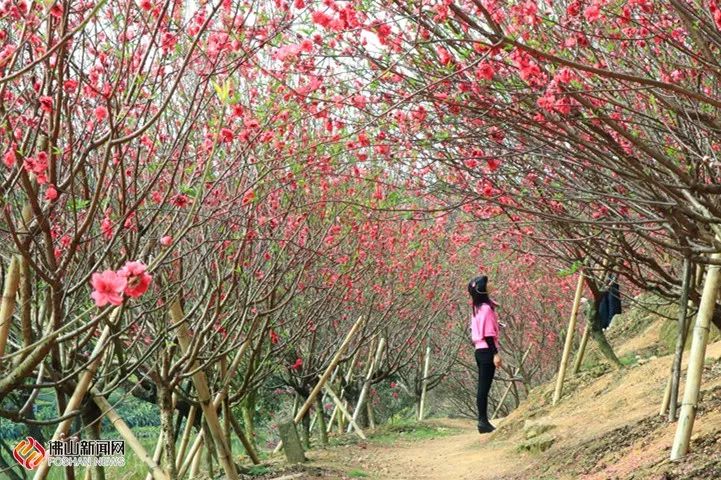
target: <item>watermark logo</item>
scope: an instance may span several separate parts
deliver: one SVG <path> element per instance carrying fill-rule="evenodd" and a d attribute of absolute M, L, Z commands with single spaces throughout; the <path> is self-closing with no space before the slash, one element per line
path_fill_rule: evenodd
<path fill-rule="evenodd" d="M 48 462 L 49 466 L 86 466 L 121 467 L 125 465 L 125 448 L 123 440 L 79 440 L 75 438 L 64 440 L 53 440 L 49 441 Z"/>
<path fill-rule="evenodd" d="M 46 453 L 45 448 L 36 440 L 32 437 L 27 437 L 26 439 L 19 442 L 13 450 L 13 456 L 18 463 L 28 470 L 33 470 L 44 460 Z"/>

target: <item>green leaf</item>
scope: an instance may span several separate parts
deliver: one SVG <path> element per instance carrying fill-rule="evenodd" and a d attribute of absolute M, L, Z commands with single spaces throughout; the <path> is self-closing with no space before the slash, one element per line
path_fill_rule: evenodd
<path fill-rule="evenodd" d="M 90 200 L 80 199 L 73 199 L 75 198 L 69 200 L 66 204 L 66 208 L 71 210 L 75 212 L 86 209 L 90 204 Z"/>
<path fill-rule="evenodd" d="M 181 192 L 187 195 L 192 198 L 195 198 L 197 195 L 197 189 L 194 187 L 186 185 L 184 185 L 180 187 Z"/>

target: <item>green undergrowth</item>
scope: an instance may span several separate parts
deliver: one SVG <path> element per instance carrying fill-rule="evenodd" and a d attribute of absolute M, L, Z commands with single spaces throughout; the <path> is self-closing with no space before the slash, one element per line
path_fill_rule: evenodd
<path fill-rule="evenodd" d="M 368 442 L 381 445 L 391 445 L 400 441 L 417 441 L 443 437 L 457 433 L 457 429 L 437 425 L 432 422 L 420 422 L 409 419 L 392 419 L 389 423 L 379 426 L 374 430 L 364 431 Z M 331 447 L 356 444 L 364 442 L 360 437 L 353 433 L 330 437 L 329 443 Z"/>
<path fill-rule="evenodd" d="M 384 425 L 378 429 L 369 436 L 369 440 L 374 443 L 385 445 L 397 443 L 399 441 L 417 441 L 443 437 L 457 433 L 457 430 L 451 428 L 435 425 L 431 423 L 419 422 L 413 423 L 409 423 Z"/>

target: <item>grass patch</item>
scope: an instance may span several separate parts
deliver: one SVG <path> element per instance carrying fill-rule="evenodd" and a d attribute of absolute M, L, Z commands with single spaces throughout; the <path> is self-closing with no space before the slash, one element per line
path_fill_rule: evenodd
<path fill-rule="evenodd" d="M 272 471 L 269 467 L 262 465 L 254 465 L 248 469 L 248 474 L 254 476 L 259 476 L 267 474 Z"/>
<path fill-rule="evenodd" d="M 348 476 L 352 478 L 362 478 L 367 477 L 370 475 L 365 472 L 361 470 L 355 469 L 348 472 Z"/>
<path fill-rule="evenodd" d="M 435 426 L 431 424 L 406 421 L 388 424 L 378 429 L 374 433 L 369 436 L 369 440 L 374 443 L 385 445 L 394 443 L 400 440 L 406 440 L 415 441 L 439 438 L 453 434 L 455 430 L 445 427 Z"/>
<path fill-rule="evenodd" d="M 635 353 L 629 353 L 619 358 L 619 360 L 623 366 L 627 366 L 625 367 L 631 366 L 637 363 L 638 359 Z"/>

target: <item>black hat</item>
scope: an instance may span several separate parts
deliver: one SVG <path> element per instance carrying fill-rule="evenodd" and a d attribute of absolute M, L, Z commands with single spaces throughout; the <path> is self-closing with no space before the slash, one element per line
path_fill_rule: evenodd
<path fill-rule="evenodd" d="M 484 275 L 485 276 L 480 276 L 473 279 L 469 282 L 468 287 L 469 294 L 472 296 L 475 296 L 487 294 L 487 287 L 488 277 Z"/>

